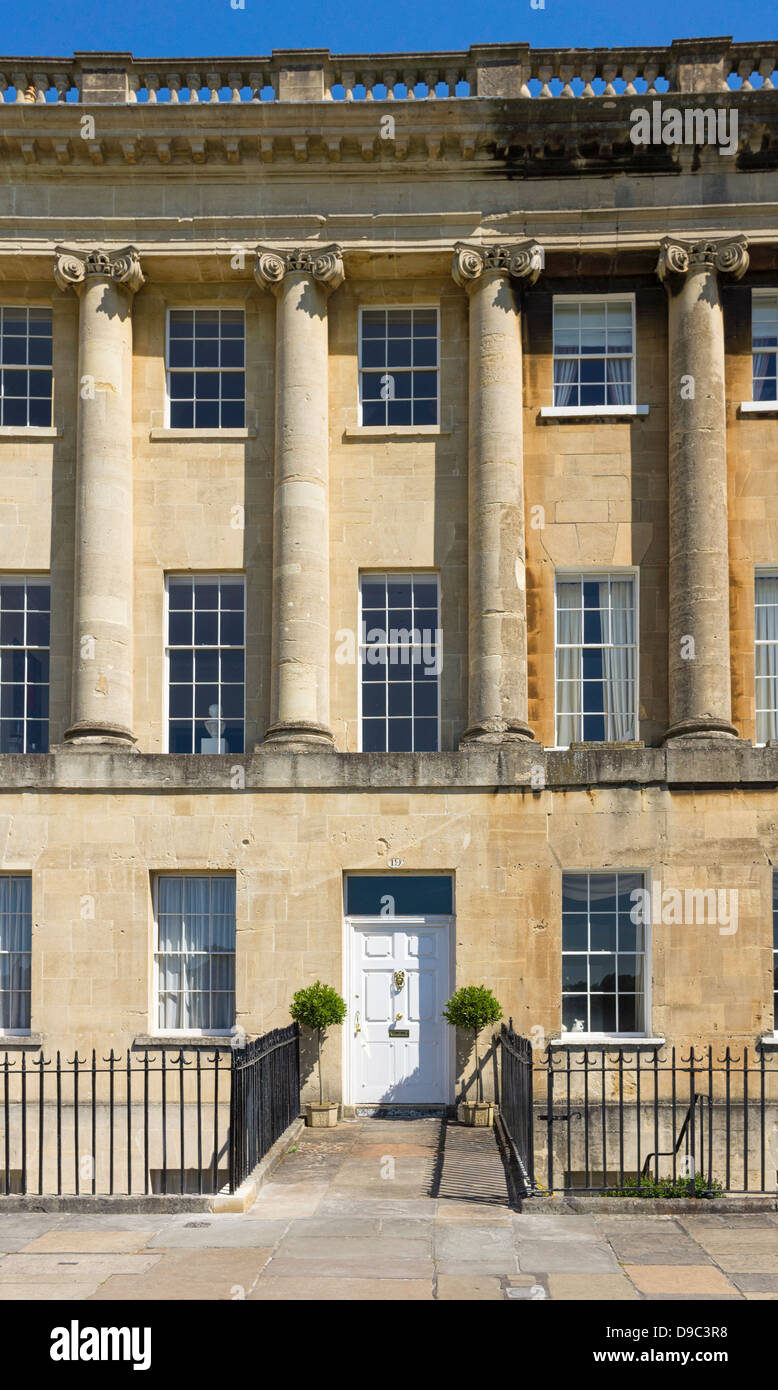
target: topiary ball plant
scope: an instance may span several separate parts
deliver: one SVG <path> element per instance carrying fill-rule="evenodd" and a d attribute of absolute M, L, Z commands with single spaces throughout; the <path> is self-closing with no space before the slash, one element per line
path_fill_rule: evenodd
<path fill-rule="evenodd" d="M 475 1057 L 478 1080 L 479 1103 L 483 1103 L 483 1081 L 478 1052 L 478 1038 L 481 1031 L 486 1027 L 499 1021 L 503 1016 L 501 1006 L 490 989 L 483 985 L 461 987 L 450 997 L 441 1014 L 452 1026 L 473 1031 L 474 1038 Z"/>
<path fill-rule="evenodd" d="M 315 983 L 296 992 L 290 1006 L 291 1017 L 302 1026 L 317 1033 L 317 1063 L 319 1080 L 320 1104 L 324 1105 L 321 1060 L 321 1047 L 328 1028 L 342 1024 L 346 1016 L 347 1008 L 344 1000 L 334 988 L 317 980 Z"/>

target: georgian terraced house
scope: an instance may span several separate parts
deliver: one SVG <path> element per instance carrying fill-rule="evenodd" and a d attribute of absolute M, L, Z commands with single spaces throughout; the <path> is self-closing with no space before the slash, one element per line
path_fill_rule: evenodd
<path fill-rule="evenodd" d="M 334 56 L 325 50 L 278 51 L 258 59 L 139 60 L 124 52 L 0 60 L 0 1039 L 3 1055 L 208 1044 L 211 1049 L 288 1022 L 291 993 L 319 977 L 345 995 L 349 1017 L 326 1043 L 326 1087 L 345 1104 L 452 1104 L 473 1071 L 440 1015 L 455 984 L 487 983 L 523 1034 L 563 1047 L 716 1041 L 736 1048 L 777 1045 L 774 987 L 778 846 L 778 45 L 708 38 L 652 49 L 534 51 L 527 44 L 475 45 L 467 52 Z M 637 142 L 634 111 L 648 112 L 649 138 Z"/>

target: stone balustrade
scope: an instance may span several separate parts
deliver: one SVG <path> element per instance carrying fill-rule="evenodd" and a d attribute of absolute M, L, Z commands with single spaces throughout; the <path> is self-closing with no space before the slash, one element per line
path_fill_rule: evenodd
<path fill-rule="evenodd" d="M 341 100 L 348 101 L 478 98 L 614 98 L 671 93 L 768 92 L 778 87 L 778 42 L 735 43 L 726 38 L 676 40 L 668 46 L 601 49 L 533 49 L 527 44 L 472 45 L 468 51 L 394 54 L 331 55 L 327 49 L 274 50 L 270 56 L 205 59 L 136 59 L 129 53 L 77 53 L 71 58 L 0 57 L 0 103 L 57 104 L 193 103 L 204 104 Z"/>

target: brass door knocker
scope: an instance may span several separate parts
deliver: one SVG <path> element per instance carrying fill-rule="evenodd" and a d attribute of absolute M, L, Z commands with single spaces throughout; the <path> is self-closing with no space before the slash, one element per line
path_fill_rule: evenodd
<path fill-rule="evenodd" d="M 405 971 L 399 970 L 394 972 L 394 981 L 395 987 L 398 992 L 402 989 L 405 982 Z"/>

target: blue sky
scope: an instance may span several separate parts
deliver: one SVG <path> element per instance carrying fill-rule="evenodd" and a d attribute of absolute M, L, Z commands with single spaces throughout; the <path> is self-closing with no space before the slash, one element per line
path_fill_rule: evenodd
<path fill-rule="evenodd" d="M 544 0 L 544 8 L 533 9 L 529 0 L 493 0 L 475 5 L 469 0 L 348 0 L 327 5 L 323 0 L 296 0 L 282 4 L 268 4 L 267 0 L 243 0 L 244 9 L 231 8 L 241 0 L 86 0 L 45 0 L 41 6 L 26 0 L 0 0 L 0 54 L 9 55 L 66 56 L 79 49 L 130 50 L 138 57 L 264 54 L 282 47 L 327 47 L 334 52 L 383 52 L 467 48 L 471 42 L 528 42 L 533 46 L 607 46 L 630 44 L 665 44 L 678 37 L 732 34 L 736 40 L 772 40 L 776 27 L 776 0 L 685 0 L 642 0 Z"/>

